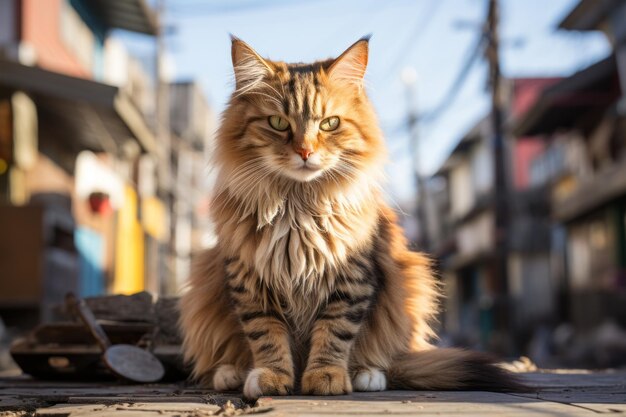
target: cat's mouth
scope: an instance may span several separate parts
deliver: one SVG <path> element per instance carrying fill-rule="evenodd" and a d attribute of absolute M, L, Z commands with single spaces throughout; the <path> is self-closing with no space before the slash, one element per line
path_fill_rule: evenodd
<path fill-rule="evenodd" d="M 323 170 L 321 166 L 313 164 L 305 163 L 296 168 L 295 167 L 287 170 L 288 176 L 296 180 L 305 182 L 313 179 L 317 177 L 321 174 Z"/>
<path fill-rule="evenodd" d="M 300 169 L 301 170 L 310 171 L 312 172 L 321 171 L 321 166 L 315 165 L 304 164 Z"/>

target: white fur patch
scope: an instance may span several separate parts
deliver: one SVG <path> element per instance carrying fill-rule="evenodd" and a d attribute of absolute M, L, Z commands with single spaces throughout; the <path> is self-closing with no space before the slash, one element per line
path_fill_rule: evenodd
<path fill-rule="evenodd" d="M 233 365 L 220 365 L 216 371 L 213 377 L 213 389 L 219 391 L 226 391 L 235 390 L 241 387 L 242 383 L 241 375 Z"/>
<path fill-rule="evenodd" d="M 353 381 L 353 389 L 356 391 L 384 391 L 387 386 L 386 376 L 381 370 L 377 369 L 369 369 L 358 372 Z"/>
<path fill-rule="evenodd" d="M 244 387 L 243 391 L 244 397 L 248 398 L 253 399 L 259 398 L 263 393 L 260 387 L 259 382 L 260 375 L 267 369 L 263 368 L 254 368 L 248 375 Z"/>

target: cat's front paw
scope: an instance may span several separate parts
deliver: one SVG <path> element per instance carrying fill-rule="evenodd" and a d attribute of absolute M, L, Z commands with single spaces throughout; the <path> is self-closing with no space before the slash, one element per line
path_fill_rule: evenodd
<path fill-rule="evenodd" d="M 386 376 L 382 371 L 378 369 L 371 368 L 369 369 L 363 369 L 358 371 L 354 376 L 353 382 L 353 386 L 355 391 L 363 391 L 367 392 L 376 391 L 382 391 L 386 390 L 387 384 Z"/>
<path fill-rule="evenodd" d="M 304 372 L 302 379 L 302 393 L 305 395 L 340 395 L 352 392 L 352 386 L 347 371 L 343 367 L 337 366 L 325 366 L 319 368 L 311 369 Z"/>
<path fill-rule="evenodd" d="M 268 368 L 254 368 L 248 375 L 244 385 L 243 393 L 245 398 L 250 399 L 256 399 L 262 396 L 275 395 L 287 395 L 291 393 L 293 389 L 293 376 L 282 373 L 276 372 Z"/>
<path fill-rule="evenodd" d="M 240 388 L 243 382 L 243 377 L 245 377 L 245 373 L 243 376 L 233 365 L 220 365 L 217 369 L 213 377 L 212 385 L 214 390 L 219 391 L 226 391 L 235 390 Z"/>

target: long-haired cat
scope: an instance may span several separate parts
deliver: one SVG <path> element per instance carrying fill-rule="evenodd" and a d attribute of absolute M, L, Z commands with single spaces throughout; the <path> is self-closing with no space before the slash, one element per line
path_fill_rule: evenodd
<path fill-rule="evenodd" d="M 409 250 L 395 216 L 380 194 L 381 174 L 386 157 L 383 137 L 362 83 L 368 59 L 368 38 L 360 39 L 337 58 L 303 65 L 265 60 L 240 39 L 232 38 L 232 56 L 236 86 L 218 132 L 216 158 L 219 168 L 217 191 L 212 201 L 212 215 L 217 227 L 218 245 L 197 257 L 187 291 L 180 301 L 185 360 L 193 364 L 193 376 L 217 390 L 243 389 L 245 398 L 293 393 L 335 395 L 358 391 L 378 391 L 388 389 L 516 389 L 513 378 L 480 354 L 454 349 L 436 349 L 429 343 L 434 335 L 430 324 L 437 311 L 438 286 L 426 256 Z"/>

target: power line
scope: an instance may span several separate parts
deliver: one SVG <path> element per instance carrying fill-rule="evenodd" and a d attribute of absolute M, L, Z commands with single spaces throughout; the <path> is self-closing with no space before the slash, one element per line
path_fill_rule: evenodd
<path fill-rule="evenodd" d="M 462 67 L 440 102 L 434 107 L 429 110 L 423 112 L 418 118 L 421 123 L 426 124 L 430 124 L 434 123 L 449 109 L 456 99 L 468 77 L 474 65 L 478 60 L 484 48 L 486 41 L 485 35 L 481 33 L 477 38 L 472 48 L 468 49 Z M 396 124 L 386 123 L 387 127 L 386 131 L 391 133 L 389 135 L 394 135 L 406 130 L 408 121 L 407 119 L 404 119 Z"/>
<path fill-rule="evenodd" d="M 484 35 L 481 33 L 478 37 L 473 47 L 469 49 L 462 66 L 454 81 L 448 89 L 443 98 L 437 106 L 428 111 L 423 113 L 420 117 L 420 121 L 424 123 L 431 123 L 435 121 L 449 108 L 456 98 L 468 77 L 473 66 L 477 61 L 481 54 L 486 40 Z"/>

